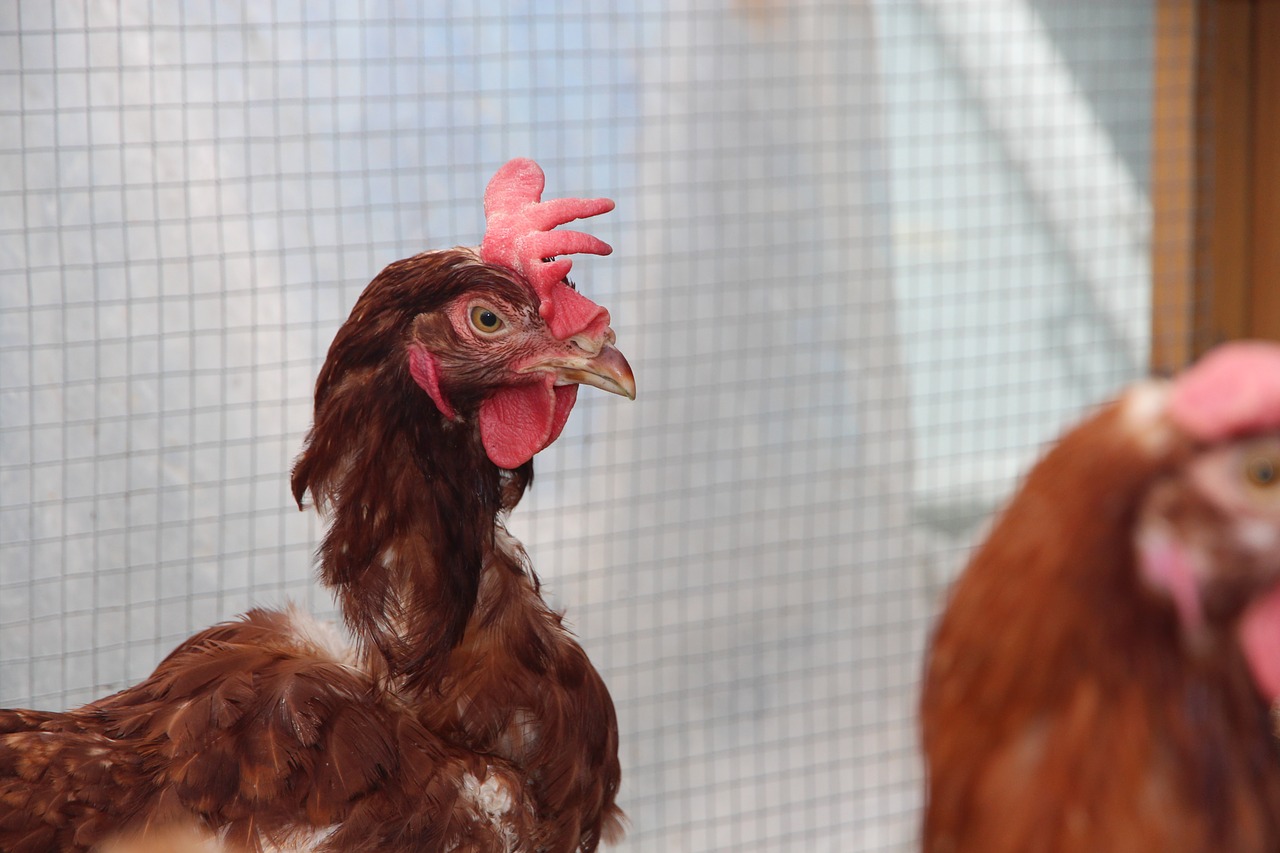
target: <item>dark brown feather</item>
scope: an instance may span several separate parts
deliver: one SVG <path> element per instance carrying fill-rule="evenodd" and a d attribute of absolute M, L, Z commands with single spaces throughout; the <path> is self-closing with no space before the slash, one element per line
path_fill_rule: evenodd
<path fill-rule="evenodd" d="M 0 711 L 0 852 L 9 853 L 115 847 L 216 833 L 231 850 L 255 850 L 324 832 L 319 851 L 507 851 L 587 851 L 620 834 L 616 719 L 606 688 L 584 654 L 538 594 L 538 583 L 523 553 L 498 526 L 500 514 L 513 508 L 533 478 L 531 463 L 509 472 L 492 464 L 480 443 L 474 414 L 495 383 L 493 365 L 460 361 L 444 388 L 459 417 L 446 419 L 408 373 L 407 345 L 425 335 L 447 351 L 452 333 L 437 312 L 465 293 L 495 293 L 537 315 L 532 289 L 502 269 L 481 264 L 469 249 L 425 254 L 392 264 L 371 283 L 336 336 L 317 382 L 315 420 L 291 480 L 300 508 L 308 492 L 331 523 L 319 551 L 320 575 L 335 591 L 358 648 L 348 659 L 311 639 L 294 614 L 259 610 L 186 640 L 142 683 L 67 714 Z"/>
<path fill-rule="evenodd" d="M 428 253 L 389 266 L 368 287 L 335 338 L 317 382 L 315 423 L 293 471 L 292 488 L 300 506 L 308 490 L 321 510 L 329 512 L 331 525 L 320 551 L 322 579 L 338 590 L 349 627 L 384 658 L 392 676 L 403 675 L 414 689 L 435 681 L 448 651 L 460 640 L 474 604 L 483 558 L 492 545 L 494 517 L 500 510 L 512 507 L 530 478 L 531 465 L 504 477 L 484 453 L 472 421 L 448 422 L 408 376 L 406 341 L 410 324 L 466 292 L 491 286 L 531 301 L 531 296 L 503 270 L 481 265 L 465 250 Z M 450 396 L 463 418 L 471 415 L 486 389 L 479 369 L 475 386 L 451 384 Z"/>

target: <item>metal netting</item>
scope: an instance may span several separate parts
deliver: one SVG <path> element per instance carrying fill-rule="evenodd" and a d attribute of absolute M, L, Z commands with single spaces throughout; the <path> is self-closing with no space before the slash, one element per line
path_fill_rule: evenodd
<path fill-rule="evenodd" d="M 591 227 L 617 248 L 612 258 L 577 260 L 575 282 L 609 310 L 641 390 L 634 405 L 585 392 L 563 437 L 539 457 L 537 482 L 512 524 L 618 702 L 629 835 L 621 850 L 909 850 L 914 844 L 921 789 L 913 708 L 930 616 L 982 522 L 1060 425 L 1143 371 L 1150 344 L 1151 0 L 879 0 L 875 2 L 459 3 L 14 0 L 0 5 L 0 704 L 65 708 L 138 681 L 188 633 L 256 605 L 294 600 L 332 616 L 332 601 L 311 580 L 319 524 L 290 503 L 287 472 L 309 422 L 312 383 L 330 339 L 366 282 L 390 261 L 427 249 L 479 241 L 483 183 L 510 156 L 533 156 L 548 172 L 548 195 L 613 196 L 618 210 Z"/>

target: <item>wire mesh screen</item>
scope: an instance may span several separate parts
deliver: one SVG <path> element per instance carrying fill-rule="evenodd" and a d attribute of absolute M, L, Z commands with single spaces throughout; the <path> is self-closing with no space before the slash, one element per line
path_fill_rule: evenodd
<path fill-rule="evenodd" d="M 549 173 L 548 195 L 613 196 L 619 208 L 594 229 L 617 248 L 614 257 L 578 261 L 574 280 L 610 312 L 641 389 L 635 404 L 584 395 L 563 437 L 538 458 L 538 481 L 512 521 L 547 586 L 611 687 L 620 715 L 628 850 L 903 850 L 914 844 L 920 795 L 913 703 L 931 613 L 980 526 L 1031 457 L 1072 417 L 1144 370 L 1149 343 L 1149 156 L 1153 16 L 1150 2 L 1020 0 L 694 3 L 432 3 L 19 2 L 0 8 L 0 704 L 60 709 L 138 681 L 189 632 L 252 607 L 294 600 L 331 617 L 332 600 L 311 581 L 319 524 L 290 503 L 287 472 L 309 422 L 311 387 L 327 345 L 365 283 L 388 262 L 426 249 L 479 242 L 483 183 L 510 156 L 533 156 Z"/>

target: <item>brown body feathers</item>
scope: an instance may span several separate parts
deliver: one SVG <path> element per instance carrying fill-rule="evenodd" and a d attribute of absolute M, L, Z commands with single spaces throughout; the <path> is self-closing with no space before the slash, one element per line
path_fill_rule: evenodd
<path fill-rule="evenodd" d="M 1190 555 L 1203 542 L 1229 542 L 1237 520 L 1200 493 L 1200 471 L 1217 449 L 1180 434 L 1161 411 L 1163 386 L 1143 386 L 1066 435 L 1032 471 L 959 580 L 933 639 L 922 698 L 922 729 L 929 781 L 923 843 L 925 853 L 1098 853 L 1140 850 L 1255 853 L 1280 850 L 1280 760 L 1266 700 L 1252 681 L 1234 631 L 1247 600 L 1280 580 L 1280 548 L 1267 553 L 1268 568 L 1244 584 L 1234 568 L 1248 563 L 1234 544 L 1197 563 L 1199 593 L 1165 582 L 1138 544 L 1154 531 Z M 1168 494 L 1205 508 L 1194 515 L 1169 510 Z M 1175 595 L 1188 602 L 1180 614 Z"/>

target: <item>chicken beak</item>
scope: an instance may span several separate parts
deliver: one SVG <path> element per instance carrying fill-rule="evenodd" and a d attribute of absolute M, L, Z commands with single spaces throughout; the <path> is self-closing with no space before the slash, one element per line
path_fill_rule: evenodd
<path fill-rule="evenodd" d="M 594 355 L 585 353 L 581 356 L 562 357 L 549 366 L 555 371 L 557 385 L 581 384 L 588 385 L 635 400 L 636 394 L 635 380 L 629 363 L 619 350 L 611 344 L 606 344 Z"/>
<path fill-rule="evenodd" d="M 631 367 L 621 352 L 608 341 L 577 341 L 576 352 L 569 354 L 561 353 L 523 368 L 522 373 L 544 372 L 553 374 L 555 386 L 588 385 L 635 400 L 636 395 L 635 382 Z"/>

